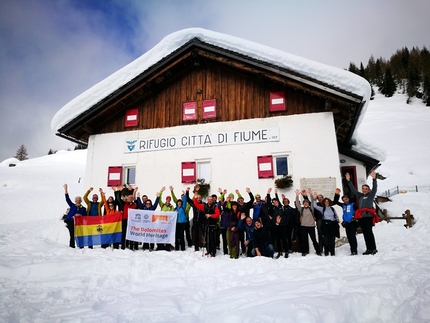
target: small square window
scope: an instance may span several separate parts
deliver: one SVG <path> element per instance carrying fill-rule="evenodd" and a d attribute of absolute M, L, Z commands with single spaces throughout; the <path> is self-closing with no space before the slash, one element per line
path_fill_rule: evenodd
<path fill-rule="evenodd" d="M 134 185 L 136 184 L 136 170 L 135 166 L 130 166 L 128 167 L 124 167 L 124 174 L 125 184 L 129 184 Z"/>
<path fill-rule="evenodd" d="M 288 175 L 288 157 L 283 156 L 285 157 L 276 157 L 276 175 L 279 176 Z"/>
<path fill-rule="evenodd" d="M 210 162 L 197 162 L 197 179 L 201 180 L 203 178 L 205 183 L 210 183 L 211 179 L 211 167 Z"/>

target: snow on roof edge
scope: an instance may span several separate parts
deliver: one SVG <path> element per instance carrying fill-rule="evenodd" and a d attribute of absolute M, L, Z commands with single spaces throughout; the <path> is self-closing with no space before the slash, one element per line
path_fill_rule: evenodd
<path fill-rule="evenodd" d="M 387 156 L 387 152 L 381 147 L 376 146 L 369 142 L 358 136 L 355 136 L 353 140 L 354 140 L 354 143 L 351 148 L 352 150 L 362 154 L 366 156 L 372 157 L 380 162 L 384 162 L 385 161 Z"/>
<path fill-rule="evenodd" d="M 352 93 L 359 95 L 366 102 L 357 121 L 357 127 L 361 123 L 369 102 L 371 91 L 370 84 L 363 78 L 355 74 L 336 67 L 323 64 L 263 45 L 236 37 L 200 28 L 191 28 L 178 31 L 168 35 L 150 50 L 121 69 L 112 74 L 75 98 L 60 109 L 54 116 L 51 123 L 51 130 L 56 133 L 61 128 L 105 98 L 123 86 L 192 39 L 197 38 L 206 43 L 220 47 L 259 60 L 281 67 Z"/>

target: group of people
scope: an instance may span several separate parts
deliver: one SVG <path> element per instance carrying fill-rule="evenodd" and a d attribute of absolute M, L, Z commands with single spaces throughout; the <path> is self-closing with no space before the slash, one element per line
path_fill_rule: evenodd
<path fill-rule="evenodd" d="M 129 209 L 156 210 L 159 205 L 161 211 L 177 211 L 177 218 L 175 240 L 175 245 L 142 243 L 142 250 L 185 250 L 186 243 L 196 251 L 204 247 L 207 256 L 215 257 L 217 250 L 222 250 L 225 255 L 229 254 L 231 258 L 238 258 L 240 254 L 250 257 L 257 256 L 276 257 L 287 257 L 292 251 L 293 241 L 298 242 L 303 257 L 309 253 L 309 238 L 317 255 L 335 256 L 335 240 L 339 235 L 339 224 L 344 225 L 352 255 L 357 255 L 357 241 L 356 237 L 357 227 L 361 227 L 366 246 L 365 255 L 375 254 L 377 250 L 372 228 L 378 218 L 373 207 L 373 202 L 377 189 L 376 174 L 373 170 L 371 174 L 373 180 L 372 189 L 367 185 L 363 185 L 361 193 L 353 186 L 348 172 L 345 177 L 351 191 L 357 199 L 357 205 L 345 194 L 339 203 L 341 189 L 336 189 L 333 200 L 309 189 L 295 192 L 294 208 L 290 205 L 290 201 L 283 193 L 279 199 L 277 189 L 274 190 L 275 197 L 270 196 L 273 189 L 269 188 L 264 199 L 258 194 L 253 195 L 250 189 L 246 188 L 249 199 L 246 201 L 239 191 L 228 194 L 227 190 L 218 189 L 219 196 L 215 194 L 208 196 L 205 203 L 198 193 L 200 188 L 197 184 L 190 195 L 190 187 L 183 191 L 179 200 L 175 195 L 173 187 L 169 187 L 170 193 L 163 202 L 162 196 L 167 187 L 163 187 L 156 194 L 155 202 L 138 192 L 138 187 L 124 186 L 113 187 L 114 195 L 107 198 L 101 187 L 99 191 L 101 198 L 100 202 L 98 194 L 93 194 L 91 202 L 88 198 L 94 188 L 89 188 L 83 197 L 86 207 L 82 206 L 82 198 L 78 196 L 73 203 L 70 199 L 67 185 L 64 185 L 66 201 L 69 207 L 64 219 L 70 234 L 70 247 L 75 248 L 74 231 L 74 216 L 97 216 L 122 212 L 122 241 L 113 245 L 114 248 L 137 250 L 140 246 L 137 242 L 125 240 Z M 334 207 L 338 205 L 343 209 L 342 223 Z M 105 249 L 109 245 L 101 245 Z"/>

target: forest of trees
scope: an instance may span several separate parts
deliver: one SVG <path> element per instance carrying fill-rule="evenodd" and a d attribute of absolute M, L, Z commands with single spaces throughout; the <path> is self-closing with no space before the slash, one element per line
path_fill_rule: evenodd
<path fill-rule="evenodd" d="M 381 58 L 376 59 L 371 55 L 365 68 L 361 62 L 359 67 L 351 62 L 348 70 L 367 79 L 372 86 L 373 93 L 373 87 L 377 87 L 381 93 L 390 98 L 396 91 L 407 94 L 408 98 L 406 103 L 409 103 L 411 98 L 415 97 L 422 100 L 428 106 L 430 106 L 430 52 L 425 46 L 421 49 L 414 47 L 410 50 L 406 47 L 396 51 L 388 60 Z"/>

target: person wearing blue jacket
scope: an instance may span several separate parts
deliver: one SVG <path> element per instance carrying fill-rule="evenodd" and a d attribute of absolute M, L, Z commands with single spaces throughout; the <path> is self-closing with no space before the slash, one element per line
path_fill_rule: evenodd
<path fill-rule="evenodd" d="M 350 245 L 351 255 L 357 255 L 357 246 L 356 231 L 359 225 L 358 221 L 354 219 L 355 210 L 357 209 L 357 205 L 353 202 L 350 202 L 349 198 L 346 194 L 342 198 L 343 203 L 339 203 L 340 194 L 341 190 L 337 187 L 335 194 L 333 203 L 341 207 L 343 211 L 343 220 L 342 225 L 345 229 L 348 241 Z"/>
<path fill-rule="evenodd" d="M 176 243 L 175 244 L 175 250 L 178 251 L 180 246 L 181 250 L 181 251 L 185 251 L 185 234 L 186 226 L 188 221 L 186 216 L 187 196 L 189 194 L 183 194 L 183 200 L 179 199 L 178 199 L 176 203 L 176 207 L 174 209 L 177 213 L 176 233 L 175 236 Z M 188 193 L 190 189 L 189 187 L 186 190 Z"/>
<path fill-rule="evenodd" d="M 68 229 L 70 236 L 69 247 L 74 248 L 75 248 L 74 225 L 74 216 L 82 216 L 82 215 L 86 216 L 87 212 L 86 208 L 82 205 L 82 198 L 79 196 L 75 197 L 75 203 L 73 203 L 70 199 L 68 192 L 68 185 L 64 184 L 65 197 L 66 201 L 69 206 L 69 210 L 64 220 Z"/>
<path fill-rule="evenodd" d="M 253 232 L 255 227 L 254 220 L 250 217 L 245 215 L 245 213 L 242 213 L 238 225 L 238 229 L 245 232 L 246 233 L 245 244 L 247 248 L 247 257 L 253 257 L 252 253 L 253 245 Z"/>

